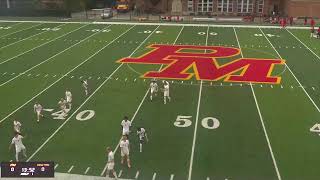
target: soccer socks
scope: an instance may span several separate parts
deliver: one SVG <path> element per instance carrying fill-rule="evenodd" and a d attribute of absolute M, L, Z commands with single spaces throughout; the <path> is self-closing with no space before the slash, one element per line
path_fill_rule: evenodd
<path fill-rule="evenodd" d="M 113 174 L 116 179 L 118 178 L 116 173 L 117 172 L 113 171 Z"/>
<path fill-rule="evenodd" d="M 152 102 L 152 96 L 151 94 L 150 99 Z"/>
<path fill-rule="evenodd" d="M 140 142 L 140 152 L 142 152 L 142 144 Z"/>
<path fill-rule="evenodd" d="M 19 161 L 19 157 L 18 159 L 19 156 L 19 153 L 16 153 L 15 157 L 17 162 Z"/>

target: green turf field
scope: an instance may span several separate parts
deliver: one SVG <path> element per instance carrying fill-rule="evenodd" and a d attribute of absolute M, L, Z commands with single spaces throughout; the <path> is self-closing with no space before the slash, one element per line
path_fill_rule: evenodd
<path fill-rule="evenodd" d="M 22 132 L 26 137 L 23 142 L 27 149 L 28 157 L 26 161 L 54 160 L 57 172 L 95 176 L 104 176 L 106 165 L 106 146 L 112 147 L 116 153 L 116 171 L 124 179 L 161 180 L 319 180 L 320 124 L 320 39 L 310 38 L 309 30 L 305 29 L 252 28 L 238 27 L 160 25 L 72 23 L 10 22 L 0 22 L 0 157 L 0 161 L 14 160 L 14 151 L 7 151 L 13 135 L 13 119 L 18 119 L 22 124 Z M 116 63 L 121 59 L 127 57 L 139 57 L 153 49 L 147 47 L 153 44 L 207 46 L 216 46 L 241 48 L 241 53 L 233 58 L 220 59 L 219 64 L 224 64 L 241 57 L 250 58 L 284 59 L 286 64 L 275 66 L 271 74 L 282 78 L 279 84 L 228 82 L 222 80 L 214 81 L 200 81 L 193 77 L 188 80 L 169 80 L 172 101 L 164 106 L 161 92 L 151 103 L 149 96 L 149 79 L 140 77 L 148 71 L 157 71 L 167 66 L 158 64 L 140 64 Z M 129 116 L 133 125 L 130 137 L 132 169 L 120 164 L 120 155 L 118 144 L 121 137 L 120 123 L 125 115 Z M 64 120 L 56 119 L 59 99 L 63 97 L 66 89 L 70 89 L 73 95 L 73 103 L 72 108 Z M 144 152 L 140 154 L 135 129 L 140 126 L 146 127 L 150 141 L 144 147 Z M 36 122 L 33 106 L 36 100 L 45 107 L 45 117 L 40 123 Z M 89 81 L 90 95 L 86 97 L 81 82 L 84 78 Z"/>

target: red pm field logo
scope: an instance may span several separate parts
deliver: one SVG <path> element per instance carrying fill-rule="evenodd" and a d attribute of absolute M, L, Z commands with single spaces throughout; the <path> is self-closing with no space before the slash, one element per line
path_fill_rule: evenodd
<path fill-rule="evenodd" d="M 161 64 L 167 66 L 159 71 L 151 71 L 147 72 L 142 76 L 145 78 L 153 78 L 174 79 L 185 80 L 189 79 L 194 75 L 197 80 L 216 81 L 222 79 L 227 82 L 240 82 L 263 83 L 277 84 L 281 82 L 281 77 L 271 76 L 273 69 L 276 64 L 284 64 L 285 61 L 281 59 L 246 58 L 240 58 L 225 64 L 218 64 L 217 59 L 222 58 L 226 58 L 236 56 L 240 54 L 240 50 L 237 48 L 214 46 L 201 46 L 179 45 L 161 45 L 155 44 L 148 47 L 154 49 L 138 58 L 125 58 L 118 61 L 118 62 L 123 63 L 148 64 Z M 202 51 L 207 53 L 195 52 L 190 52 L 190 50 Z M 192 68 L 194 73 L 187 73 Z M 240 71 L 240 74 L 234 74 Z M 184 51 L 189 50 L 189 53 Z"/>

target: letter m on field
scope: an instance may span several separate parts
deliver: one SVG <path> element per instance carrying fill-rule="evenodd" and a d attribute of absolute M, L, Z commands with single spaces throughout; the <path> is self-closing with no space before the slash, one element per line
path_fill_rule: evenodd
<path fill-rule="evenodd" d="M 227 58 L 240 55 L 240 50 L 237 48 L 214 46 L 199 46 L 177 45 L 152 45 L 148 47 L 154 49 L 138 58 L 124 58 L 117 62 L 124 63 L 149 64 L 160 64 L 166 66 L 159 71 L 151 71 L 147 72 L 142 76 L 145 78 L 153 78 L 174 79 L 185 80 L 190 79 L 193 75 L 198 80 L 216 81 L 222 79 L 227 82 L 240 82 L 263 83 L 270 83 L 275 84 L 280 83 L 282 77 L 271 76 L 275 64 L 284 64 L 284 60 L 280 59 L 249 58 L 239 58 L 228 63 L 222 64 L 217 63 L 219 58 Z"/>

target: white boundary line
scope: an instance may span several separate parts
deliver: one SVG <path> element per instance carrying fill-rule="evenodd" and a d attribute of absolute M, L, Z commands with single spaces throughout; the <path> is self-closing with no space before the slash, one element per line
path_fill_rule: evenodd
<path fill-rule="evenodd" d="M 313 50 L 312 50 L 304 43 L 296 36 L 290 31 L 287 29 L 286 29 L 294 38 L 295 36 L 296 41 L 297 40 L 304 46 L 314 55 L 320 60 L 319 54 L 318 56 Z"/>
<path fill-rule="evenodd" d="M 265 125 L 260 108 L 259 104 L 258 103 L 252 83 L 250 81 L 250 86 L 254 99 L 260 119 L 261 124 L 263 129 L 268 146 L 270 152 L 274 167 L 275 168 L 278 179 L 279 180 L 281 180 L 281 176 L 278 167 L 277 162 L 274 155 L 270 140 L 266 129 Z M 242 59 L 244 57 L 242 51 L 241 47 L 236 30 L 233 27 L 234 32 L 238 45 L 238 46 L 240 50 L 241 55 Z"/>
<path fill-rule="evenodd" d="M 320 111 L 320 109 L 319 108 L 313 100 L 305 89 L 295 75 L 287 64 L 286 62 L 285 65 L 290 72 L 298 83 L 299 85 L 305 93 L 314 106 L 317 110 L 319 113 Z M 283 59 L 282 58 L 281 55 L 279 53 L 271 42 L 262 30 L 259 28 L 262 33 L 271 46 L 277 54 L 279 58 Z"/>
<path fill-rule="evenodd" d="M 24 38 L 14 42 L 1 47 L 0 46 L 0 50 L 10 46 L 26 40 L 35 36 L 45 33 L 49 32 L 47 31 L 40 31 L 40 32 L 30 36 Z M 65 25 L 67 24 L 63 24 L 59 25 L 54 27 L 55 28 L 60 27 Z"/>
<path fill-rule="evenodd" d="M 154 32 L 161 26 L 159 26 L 153 30 L 152 33 L 150 33 L 138 47 L 131 53 L 129 57 L 131 57 L 136 51 L 140 49 L 140 48 L 147 40 L 148 38 L 149 40 L 149 36 L 150 38 L 153 33 L 154 35 Z M 138 108 L 134 114 L 131 120 L 131 124 L 132 123 L 135 117 L 138 112 L 138 111 L 142 105 L 144 100 L 146 97 L 149 91 L 149 88 L 142 100 L 138 107 Z M 107 162 L 105 166 L 106 167 L 104 167 L 102 172 L 101 172 L 100 176 L 103 176 L 104 175 L 107 168 Z M 119 142 L 114 150 L 114 155 L 119 147 Z M 120 64 L 123 65 L 123 64 L 124 63 Z M 120 140 L 119 141 L 120 143 Z"/>
<path fill-rule="evenodd" d="M 70 122 L 70 120 L 86 103 L 87 102 L 95 95 L 95 93 L 99 91 L 111 78 L 123 65 L 123 63 L 122 62 L 108 77 L 108 78 L 101 83 L 83 103 L 69 116 L 55 131 L 36 151 L 29 157 L 27 161 L 30 161 L 45 145 L 52 139 L 54 135 L 58 133 L 69 120 Z M 150 33 L 138 47 L 134 50 L 130 56 L 141 47 L 144 43 L 153 33 Z M 118 37 L 120 37 L 124 34 L 136 26 L 133 26 Z M 102 51 L 106 46 L 105 47 L 95 53 L 92 57 Z M 154 33 L 159 26 L 153 31 Z M 115 38 L 114 42 L 116 40 Z"/>
<path fill-rule="evenodd" d="M 73 68 L 57 80 L 43 90 L 39 93 L 33 97 L 25 103 L 9 114 L 4 118 L 0 121 L 0 124 L 9 117 L 30 102 L 40 95 L 48 89 L 57 83 L 66 76 L 72 72 L 80 66 L 89 60 L 94 56 L 104 49 L 105 48 L 114 42 L 123 35 L 125 34 L 135 26 L 132 26 L 132 27 L 128 29 L 123 33 L 116 38 L 110 42 L 105 46 L 104 47 L 93 54 L 85 60 L 75 67 Z"/>
<path fill-rule="evenodd" d="M 229 27 L 248 28 L 272 28 L 279 29 L 283 27 L 271 25 L 270 26 L 264 25 L 261 26 L 257 25 L 227 25 L 209 24 L 199 23 L 200 24 L 194 23 L 169 23 L 157 23 L 139 22 L 140 23 L 134 22 L 107 22 L 109 21 L 103 22 L 96 22 L 98 21 L 92 22 L 77 22 L 69 21 L 71 22 L 53 21 L 16 21 L 0 20 L 0 22 L 23 22 L 42 23 L 66 23 L 70 24 L 74 23 L 83 24 L 110 24 L 129 25 L 154 25 L 159 26 L 157 25 L 168 26 L 197 26 L 208 27 L 206 26 L 213 27 Z M 292 29 L 310 29 L 309 27 L 293 26 L 289 26 L 285 28 Z"/>
<path fill-rule="evenodd" d="M 96 32 L 88 36 L 87 36 L 83 39 L 74 44 L 63 50 L 57 53 L 43 61 L 42 61 L 39 63 L 35 65 L 14 77 L 1 84 L 0 83 L 0 87 L 1 87 L 12 81 L 28 72 L 41 65 L 58 56 L 61 54 L 62 54 L 72 48 L 78 45 L 83 42 L 101 32 L 99 31 L 97 32 Z M 109 27 L 113 25 L 109 25 L 102 29 L 110 28 Z M 82 27 L 84 27 L 83 25 Z"/>
<path fill-rule="evenodd" d="M 201 79 L 200 83 L 199 90 L 198 100 L 196 116 L 196 121 L 194 127 L 193 141 L 192 144 L 191 154 L 189 168 L 188 176 L 188 180 L 190 180 L 192 179 L 192 175 L 193 163 L 195 147 L 196 143 L 197 133 L 199 117 L 201 101 L 202 92 L 203 82 Z M 207 30 L 206 39 L 205 45 L 207 46 L 208 42 L 208 38 L 209 32 L 210 27 L 208 26 Z"/>
<path fill-rule="evenodd" d="M 39 23 L 41 24 L 37 24 L 23 29 L 20 29 L 18 30 L 5 35 L 1 36 L 0 37 L 1 38 L 14 34 L 22 31 L 30 29 L 34 27 L 40 26 L 41 25 L 45 23 L 36 22 L 34 23 Z M 25 22 L 21 21 L 19 22 L 23 23 Z M 9 22 L 11 21 L 6 21 Z"/>
<path fill-rule="evenodd" d="M 12 60 L 13 59 L 17 58 L 18 57 L 34 50 L 43 46 L 56 40 L 65 36 L 78 30 L 84 27 L 90 25 L 88 24 L 89 25 L 84 25 L 74 30 L 68 32 L 62 35 L 51 40 L 37 46 L 33 48 L 19 54 L 13 57 L 12 57 L 0 62 L 0 65 Z"/>

